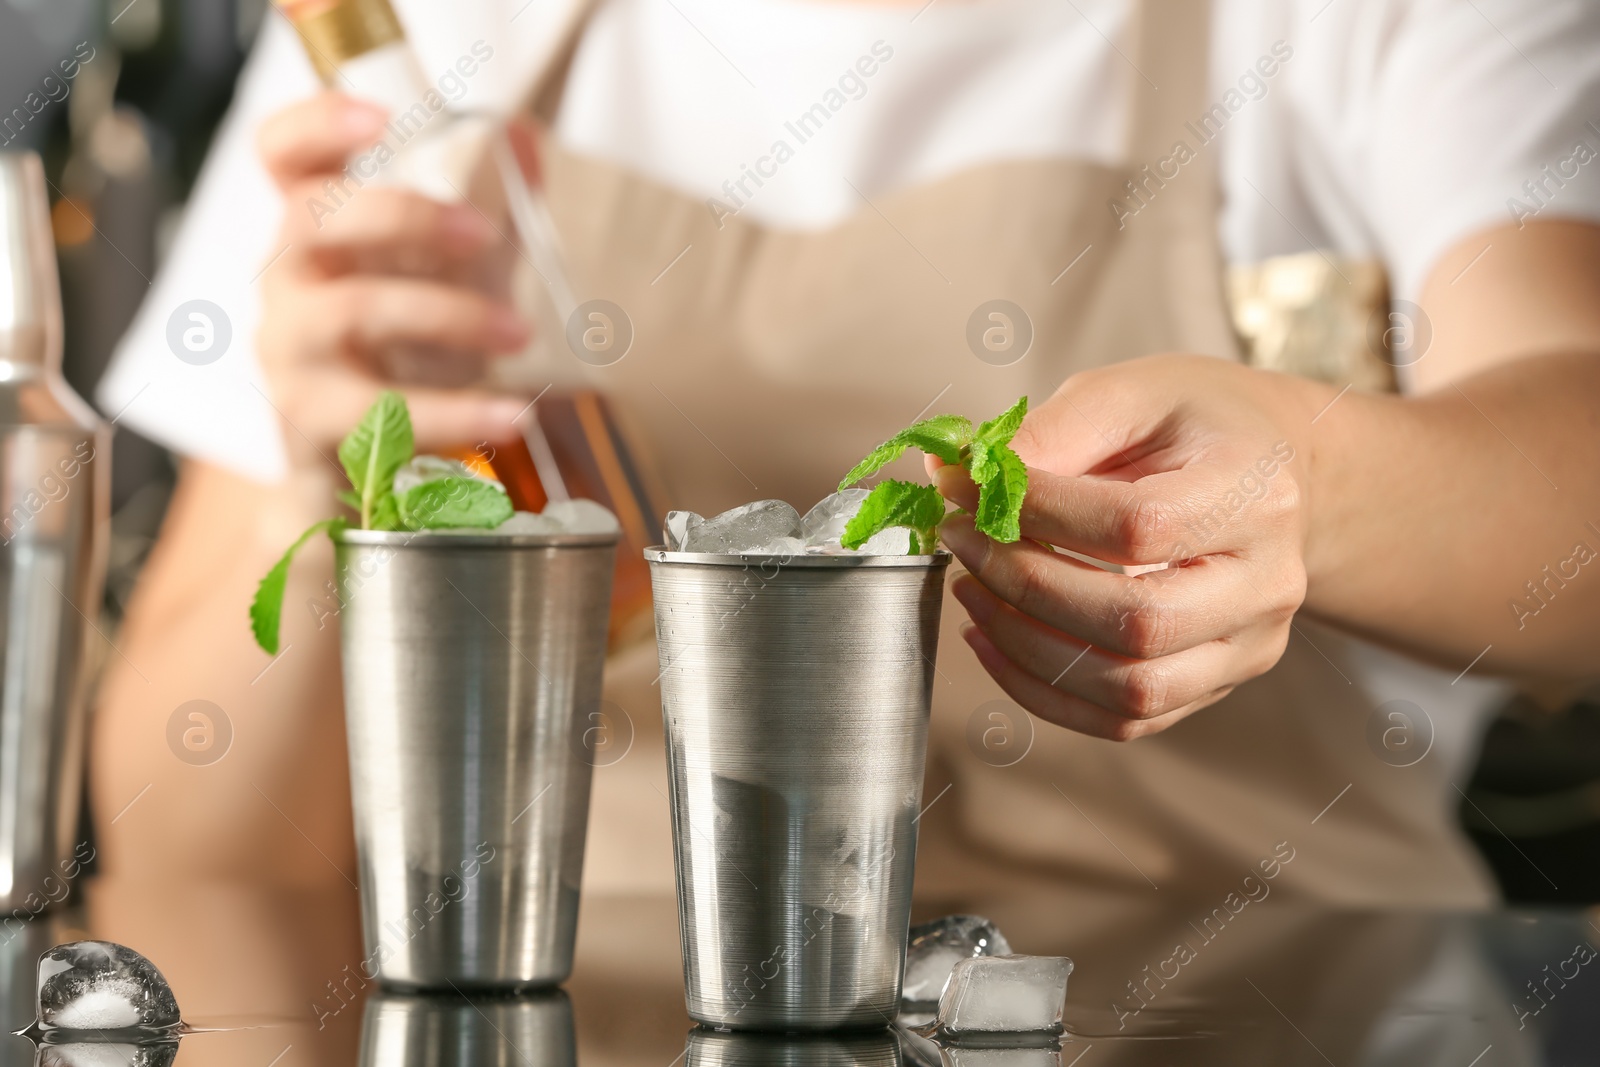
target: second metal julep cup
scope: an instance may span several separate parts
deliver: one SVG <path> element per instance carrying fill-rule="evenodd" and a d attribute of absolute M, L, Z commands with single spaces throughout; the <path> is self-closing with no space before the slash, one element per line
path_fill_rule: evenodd
<path fill-rule="evenodd" d="M 651 562 L 688 1014 L 717 1028 L 805 1030 L 883 1025 L 898 1013 L 943 582 L 949 555 L 744 557 L 648 550 Z"/>
<path fill-rule="evenodd" d="M 336 539 L 345 697 L 368 975 L 398 988 L 498 989 L 560 983 L 571 971 L 593 760 L 584 736 L 599 703 L 616 535 L 480 535 L 346 530 Z"/>

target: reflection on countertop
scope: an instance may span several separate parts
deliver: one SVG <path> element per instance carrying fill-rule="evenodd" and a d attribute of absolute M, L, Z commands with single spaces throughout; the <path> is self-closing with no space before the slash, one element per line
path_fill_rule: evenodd
<path fill-rule="evenodd" d="M 1575 1067 L 1600 1058 L 1600 915 L 1575 911 L 1463 914 L 1334 912 L 1275 897 L 1233 910 L 1214 901 L 1133 901 L 1106 896 L 1019 893 L 1012 896 L 919 904 L 917 919 L 961 910 L 994 918 L 1018 951 L 1074 958 L 1061 1050 L 944 1050 L 942 1067 L 1057 1067 L 1123 1065 L 1335 1064 L 1339 1067 Z M 522 997 L 471 998 L 452 990 L 429 995 L 383 992 L 362 972 L 356 892 L 347 885 L 297 889 L 197 883 L 115 883 L 102 879 L 90 885 L 83 904 L 58 914 L 4 925 L 0 938 L 0 1004 L 12 1032 L 32 1021 L 35 962 L 54 943 L 86 937 L 118 941 L 146 954 L 168 976 L 189 1024 L 223 1029 L 184 1038 L 176 1067 L 227 1063 L 283 1067 L 523 1064 L 535 1067 L 667 1067 L 681 1059 L 705 1067 L 931 1067 L 938 1050 L 881 1031 L 793 1038 L 694 1031 L 684 1011 L 676 906 L 669 897 L 584 899 L 576 970 L 564 989 Z M 0 1042 L 0 1067 L 35 1063 L 33 1047 L 22 1038 Z"/>

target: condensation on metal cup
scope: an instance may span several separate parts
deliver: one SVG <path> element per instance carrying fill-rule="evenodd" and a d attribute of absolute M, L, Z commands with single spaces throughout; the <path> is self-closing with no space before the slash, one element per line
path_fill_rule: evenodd
<path fill-rule="evenodd" d="M 350 530 L 340 533 L 336 550 L 347 723 L 368 974 L 395 988 L 501 989 L 560 983 L 571 971 L 592 767 L 577 736 L 599 703 L 616 535 L 474 535 Z"/>
<path fill-rule="evenodd" d="M 523 996 L 466 998 L 454 992 L 434 995 L 379 992 L 368 999 L 364 1013 L 360 1060 L 361 1067 L 419 1067 L 529 1064 L 538 1067 L 576 1067 L 576 1050 L 572 1006 L 565 991 L 555 989 Z"/>
<path fill-rule="evenodd" d="M 885 1025 L 898 1011 L 943 580 L 949 556 L 862 557 L 842 556 L 747 557 L 650 551 L 680 916 L 688 1014 L 717 1028 L 806 1030 Z"/>

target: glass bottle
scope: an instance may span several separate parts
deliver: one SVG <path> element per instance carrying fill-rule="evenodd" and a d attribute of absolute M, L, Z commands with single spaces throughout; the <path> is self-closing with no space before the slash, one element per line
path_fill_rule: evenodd
<path fill-rule="evenodd" d="M 538 397 L 513 431 L 447 450 L 458 459 L 487 468 L 504 484 L 518 510 L 539 511 L 550 501 L 578 497 L 598 500 L 616 512 L 624 530 L 613 588 L 613 641 L 649 631 L 649 580 L 641 549 L 659 541 L 660 519 L 647 466 L 639 462 L 608 399 L 594 390 L 551 387 L 556 361 L 572 355 L 560 347 L 578 302 L 561 253 L 559 235 L 537 180 L 531 132 L 486 112 L 454 109 L 425 75 L 388 0 L 276 0 L 295 27 L 325 86 L 381 105 L 391 116 L 381 142 L 349 159 L 337 192 L 354 197 L 365 185 L 402 186 L 442 202 L 471 204 L 501 236 L 479 261 L 462 267 L 436 263 L 373 264 L 375 272 L 419 275 L 473 287 L 517 308 L 538 325 L 527 352 L 492 362 L 479 353 L 407 345 L 382 354 L 386 372 L 398 382 L 439 386 L 471 384 Z"/>
<path fill-rule="evenodd" d="M 85 713 L 91 674 L 91 640 L 102 599 L 109 532 L 109 429 L 61 377 L 63 323 L 45 177 L 37 154 L 0 152 L 0 910 L 9 911 L 44 893 L 71 861 L 81 793 Z"/>

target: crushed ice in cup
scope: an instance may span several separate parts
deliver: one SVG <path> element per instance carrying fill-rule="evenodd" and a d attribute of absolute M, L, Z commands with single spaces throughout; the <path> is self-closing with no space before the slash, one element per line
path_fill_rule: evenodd
<path fill-rule="evenodd" d="M 461 461 L 432 455 L 417 455 L 396 471 L 392 485 L 393 493 L 400 495 L 417 486 L 428 482 L 451 477 L 469 478 L 486 481 L 498 485 L 498 481 L 483 477 Z"/>
<path fill-rule="evenodd" d="M 786 539 L 798 539 L 801 531 L 799 514 L 792 506 L 780 500 L 761 500 L 731 509 L 697 524 L 691 522 L 687 526 L 681 551 L 730 554 L 767 552 L 767 545 L 787 543 Z"/>
<path fill-rule="evenodd" d="M 467 533 L 528 534 L 551 534 L 564 532 L 558 522 L 542 514 L 523 511 L 514 511 L 512 516 L 490 531 L 467 528 L 459 528 L 459 532 Z"/>
<path fill-rule="evenodd" d="M 1072 960 L 1062 957 L 1003 955 L 962 959 L 954 967 L 940 999 L 937 1018 L 939 1032 L 952 1037 L 968 1034 L 1060 1034 L 1067 982 L 1073 968 Z"/>
<path fill-rule="evenodd" d="M 802 519 L 802 536 L 808 546 L 839 548 L 846 527 L 870 494 L 869 490 L 861 488 L 851 488 L 828 495 L 812 507 Z"/>
<path fill-rule="evenodd" d="M 892 527 L 875 534 L 857 550 L 846 549 L 840 544 L 846 527 L 870 494 L 866 489 L 853 488 L 825 496 L 802 517 L 784 501 L 766 500 L 743 505 L 707 519 L 691 511 L 669 511 L 663 529 L 663 543 L 668 551 L 725 554 L 792 556 L 801 554 L 824 555 L 910 555 L 913 533 L 902 527 Z"/>
<path fill-rule="evenodd" d="M 911 550 L 911 531 L 903 527 L 891 527 L 880 531 L 872 536 L 856 551 L 863 555 L 908 555 Z"/>
<path fill-rule="evenodd" d="M 608 534 L 620 532 L 620 525 L 615 515 L 607 508 L 593 500 L 581 499 L 550 502 L 541 514 L 542 518 L 554 522 L 564 534 Z"/>
<path fill-rule="evenodd" d="M 667 549 L 674 552 L 687 551 L 686 547 L 690 527 L 697 527 L 705 522 L 704 518 L 693 511 L 670 511 L 666 516 L 663 534 L 663 539 Z"/>
<path fill-rule="evenodd" d="M 570 500 L 550 503 L 542 513 L 515 511 L 511 517 L 492 529 L 476 527 L 456 527 L 434 530 L 428 532 L 474 536 L 492 535 L 607 534 L 617 533 L 621 526 L 613 513 L 599 503 L 589 500 Z"/>
<path fill-rule="evenodd" d="M 179 1009 L 167 981 L 149 960 L 128 947 L 105 941 L 79 941 L 54 947 L 41 955 L 38 963 L 37 1020 L 41 1030 L 102 1031 L 169 1029 L 181 1024 Z"/>
<path fill-rule="evenodd" d="M 1004 936 L 990 920 L 974 915 L 952 915 L 911 927 L 909 932 L 902 992 L 902 1010 L 909 1012 L 931 1011 L 937 1004 L 954 967 L 962 960 L 982 956 L 1011 955 L 1011 947 Z"/>

